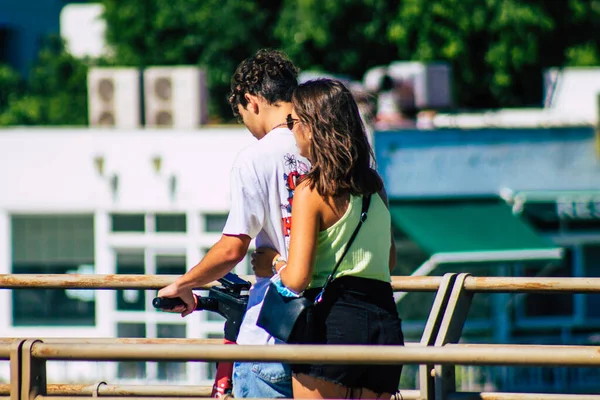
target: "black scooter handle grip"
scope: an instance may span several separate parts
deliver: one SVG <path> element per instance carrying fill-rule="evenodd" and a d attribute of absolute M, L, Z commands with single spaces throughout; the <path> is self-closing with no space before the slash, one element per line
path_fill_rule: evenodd
<path fill-rule="evenodd" d="M 177 306 L 185 306 L 185 304 L 181 298 L 177 297 L 173 298 L 161 297 L 155 297 L 152 302 L 153 306 L 158 309 L 169 310 Z M 216 311 L 218 306 L 217 302 L 214 298 L 204 297 L 198 296 L 194 294 L 196 298 L 197 302 L 196 310 L 203 310 Z"/>
<path fill-rule="evenodd" d="M 163 309 L 168 310 L 173 308 L 177 306 L 185 306 L 185 305 L 184 301 L 180 298 L 178 297 L 174 298 L 162 297 L 155 297 L 152 302 L 153 306 L 158 309 Z"/>

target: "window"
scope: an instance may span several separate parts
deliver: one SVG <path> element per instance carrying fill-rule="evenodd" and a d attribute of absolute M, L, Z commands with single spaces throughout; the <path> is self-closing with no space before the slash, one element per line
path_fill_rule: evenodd
<path fill-rule="evenodd" d="M 117 373 L 118 377 L 122 379 L 144 379 L 146 376 L 146 362 L 140 361 L 118 362 Z M 146 331 L 145 324 L 141 323 L 117 323 L 117 337 L 122 338 L 146 338 Z"/>
<path fill-rule="evenodd" d="M 524 298 L 524 309 L 525 317 L 543 317 L 572 316 L 574 307 L 574 295 L 566 293 L 562 294 L 539 294 L 527 293 Z M 565 258 L 563 264 L 548 264 L 543 267 L 537 267 L 528 264 L 524 269 L 523 275 L 527 277 L 572 277 L 572 250 L 568 248 L 565 254 Z"/>
<path fill-rule="evenodd" d="M 187 220 L 185 214 L 155 214 L 155 224 L 156 232 L 180 232 L 185 233 L 187 230 Z"/>
<path fill-rule="evenodd" d="M 569 220 L 565 222 L 565 230 L 573 232 L 600 232 L 600 218 L 594 219 L 587 219 Z"/>
<path fill-rule="evenodd" d="M 15 215 L 11 217 L 12 257 L 12 272 L 16 274 L 41 274 L 94 273 L 94 224 L 92 215 Z M 13 307 L 13 326 L 95 326 L 95 292 L 90 290 L 65 289 L 21 289 L 12 291 Z"/>
<path fill-rule="evenodd" d="M 145 232 L 145 214 L 111 214 L 111 232 Z"/>
<path fill-rule="evenodd" d="M 186 255 L 156 255 L 156 274 L 175 275 L 183 275 L 187 271 L 186 260 Z"/>
<path fill-rule="evenodd" d="M 225 225 L 228 215 L 229 214 L 205 214 L 205 231 L 211 233 L 221 233 Z"/>
<path fill-rule="evenodd" d="M 158 362 L 157 378 L 161 380 L 178 381 L 182 381 L 186 379 L 186 362 Z M 186 326 L 183 324 L 157 324 L 157 338 L 186 338 Z"/>
<path fill-rule="evenodd" d="M 133 251 L 119 251 L 116 255 L 116 274 L 130 274 L 141 275 L 145 274 L 144 250 L 135 250 Z M 117 310 L 122 311 L 145 311 L 145 290 L 128 289 L 126 290 L 117 290 L 115 293 L 116 296 Z"/>
<path fill-rule="evenodd" d="M 212 380 L 214 380 L 216 375 L 217 369 L 217 364 L 213 362 L 209 362 L 207 366 L 207 379 Z M 224 334 L 222 333 L 211 333 L 207 334 L 207 339 L 222 339 L 224 338 Z"/>
<path fill-rule="evenodd" d="M 584 273 L 586 277 L 600 277 L 600 243 L 596 244 L 592 244 L 583 246 L 583 253 Z M 600 294 L 585 294 L 586 316 L 592 318 L 600 318 Z"/>

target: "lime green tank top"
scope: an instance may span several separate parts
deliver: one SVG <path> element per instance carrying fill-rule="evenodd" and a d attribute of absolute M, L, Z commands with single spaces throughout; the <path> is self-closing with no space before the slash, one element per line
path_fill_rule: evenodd
<path fill-rule="evenodd" d="M 343 276 L 353 276 L 390 282 L 389 259 L 391 240 L 391 221 L 390 214 L 384 202 L 378 194 L 373 194 L 368 212 L 368 217 L 363 225 L 336 272 L 335 278 Z M 362 196 L 351 196 L 348 207 L 344 215 L 331 227 L 318 233 L 315 262 L 312 279 L 309 287 L 313 288 L 322 286 L 340 258 L 348 241 L 358 224 L 362 208 Z"/>

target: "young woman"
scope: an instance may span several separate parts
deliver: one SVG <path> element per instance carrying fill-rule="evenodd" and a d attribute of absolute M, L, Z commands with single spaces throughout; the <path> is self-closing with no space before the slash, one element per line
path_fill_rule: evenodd
<path fill-rule="evenodd" d="M 381 178 L 372 168 L 372 151 L 355 101 L 350 91 L 337 80 L 321 79 L 300 84 L 292 98 L 293 110 L 287 119 L 288 127 L 293 130 L 299 153 L 311 160 L 312 168 L 303 178 L 293 194 L 293 219 L 288 260 L 284 260 L 273 250 L 259 247 L 252 257 L 252 264 L 258 275 L 271 275 L 271 269 L 280 275 L 281 281 L 287 288 L 311 298 L 315 297 L 336 264 L 359 221 L 363 196 L 371 195 L 368 217 L 342 261 L 333 280 L 324 293 L 323 300 L 316 308 L 313 339 L 301 341 L 305 343 L 347 345 L 358 344 L 403 345 L 403 337 L 390 282 L 390 273 L 395 263 L 395 249 L 391 235 L 391 222 Z M 398 365 L 292 365 L 294 398 L 389 398 L 397 392 L 402 366 Z"/>

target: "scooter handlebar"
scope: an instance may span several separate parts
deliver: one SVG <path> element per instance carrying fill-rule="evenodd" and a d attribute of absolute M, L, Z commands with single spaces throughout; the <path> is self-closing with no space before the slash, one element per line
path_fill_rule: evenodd
<path fill-rule="evenodd" d="M 153 306 L 158 309 L 169 310 L 175 307 L 180 306 L 185 306 L 185 304 L 181 298 L 177 297 L 173 298 L 163 297 L 155 297 L 152 302 Z M 217 302 L 214 298 L 204 297 L 194 295 L 197 300 L 197 305 L 196 310 L 203 310 L 216 311 L 218 306 Z"/>

